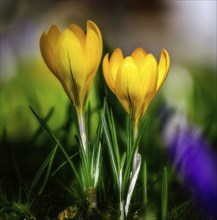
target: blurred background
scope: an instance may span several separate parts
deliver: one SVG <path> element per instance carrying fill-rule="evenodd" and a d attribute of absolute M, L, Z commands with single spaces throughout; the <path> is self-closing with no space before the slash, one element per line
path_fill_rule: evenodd
<path fill-rule="evenodd" d="M 160 93 L 164 96 L 169 106 L 176 108 L 196 119 L 198 124 L 203 124 L 207 116 L 213 111 L 212 115 L 216 118 L 214 112 L 216 100 L 216 1 L 165 1 L 161 0 L 145 1 L 140 0 L 116 1 L 61 1 L 48 0 L 44 1 L 8 0 L 1 0 L 1 91 L 1 110 L 0 114 L 1 126 L 1 133 L 6 128 L 8 137 L 14 139 L 23 139 L 34 133 L 37 125 L 28 108 L 29 105 L 37 105 L 45 115 L 50 107 L 55 107 L 54 117 L 50 122 L 54 128 L 64 119 L 64 106 L 69 102 L 58 82 L 48 70 L 41 57 L 39 47 L 39 39 L 43 31 L 48 31 L 49 27 L 54 23 L 60 26 L 62 30 L 72 23 L 76 23 L 85 29 L 87 18 L 95 21 L 101 30 L 103 36 L 105 48 L 113 50 L 119 46 L 124 52 L 125 56 L 130 54 L 137 47 L 142 47 L 159 58 L 161 48 L 167 48 L 171 57 L 171 66 L 168 78 Z M 208 94 L 205 106 L 198 102 L 195 106 L 194 91 Z M 195 78 L 201 78 L 201 82 L 195 82 Z"/>
<path fill-rule="evenodd" d="M 198 130 L 202 133 L 214 152 L 216 152 L 217 140 L 217 116 L 216 112 L 217 96 L 217 87 L 216 62 L 217 58 L 216 45 L 217 34 L 216 29 L 216 22 L 217 18 L 216 11 L 217 3 L 213 0 L 196 1 L 192 0 L 178 1 L 154 0 L 150 1 L 140 0 L 113 1 L 109 0 L 90 1 L 62 0 L 46 0 L 42 1 L 32 0 L 0 0 L 0 6 L 1 11 L 0 38 L 1 42 L 0 49 L 1 72 L 0 79 L 0 133 L 1 143 L 0 160 L 2 164 L 0 168 L 1 176 L 13 176 L 9 147 L 10 145 L 17 154 L 16 158 L 19 166 L 23 167 L 24 175 L 31 175 L 43 160 L 45 154 L 49 152 L 52 147 L 46 135 L 40 129 L 39 123 L 35 118 L 29 108 L 30 105 L 37 111 L 50 127 L 68 146 L 72 145 L 74 139 L 75 123 L 76 118 L 71 115 L 72 108 L 67 97 L 57 80 L 47 68 L 41 56 L 39 46 L 39 40 L 43 31 L 47 31 L 52 24 L 58 24 L 63 31 L 70 23 L 75 23 L 85 29 L 87 19 L 93 20 L 99 27 L 102 33 L 104 42 L 104 53 L 111 52 L 119 46 L 127 57 L 135 48 L 142 47 L 148 52 L 152 53 L 159 59 L 160 51 L 163 47 L 167 49 L 171 58 L 171 65 L 168 77 L 160 91 L 149 107 L 147 114 L 151 122 L 144 135 L 144 146 L 159 145 L 159 150 L 168 143 L 168 134 L 160 136 L 161 129 L 171 132 L 176 125 L 183 122 L 183 117 Z M 102 105 L 102 101 L 105 94 L 109 93 L 102 76 L 101 66 L 89 98 L 94 114 Z M 145 155 L 150 154 L 150 158 L 146 158 L 155 171 L 167 163 L 165 161 L 159 162 L 159 156 L 156 152 L 156 148 L 152 149 L 142 148 L 141 153 Z M 118 122 L 125 114 L 113 95 L 109 94 L 109 103 L 113 108 Z M 120 122 L 120 137 L 124 126 Z M 176 120 L 167 119 L 177 114 Z M 97 121 L 97 113 L 92 119 Z"/>

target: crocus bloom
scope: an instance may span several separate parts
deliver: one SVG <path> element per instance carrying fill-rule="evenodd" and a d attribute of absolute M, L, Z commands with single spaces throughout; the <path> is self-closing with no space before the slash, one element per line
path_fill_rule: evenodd
<path fill-rule="evenodd" d="M 205 139 L 202 134 L 200 130 L 196 129 L 187 123 L 186 117 L 175 115 L 168 122 L 164 130 L 163 135 L 165 143 L 168 148 L 168 152 L 170 156 L 171 160 L 178 175 L 182 182 L 186 187 L 189 191 L 198 205 L 201 206 L 204 211 L 214 219 L 217 217 L 216 205 L 217 203 L 217 175 L 216 170 L 217 166 L 217 162 L 215 154 L 210 145 Z"/>
<path fill-rule="evenodd" d="M 147 53 L 141 48 L 137 48 L 131 55 L 124 58 L 121 49 L 118 48 L 114 51 L 109 60 L 109 56 L 108 54 L 104 57 L 103 64 L 103 71 L 105 80 L 108 86 L 111 90 L 117 97 L 125 110 L 128 113 L 132 112 L 135 121 L 138 121 L 144 114 L 150 102 L 163 83 L 168 73 L 169 68 L 170 64 L 170 60 L 168 52 L 164 49 L 161 51 L 160 60 L 158 64 L 155 58 L 152 54 Z"/>
<path fill-rule="evenodd" d="M 61 83 L 65 91 L 70 99 L 74 104 L 77 111 L 82 111 L 83 106 L 87 97 L 88 90 L 89 90 L 93 80 L 98 68 L 101 59 L 102 53 L 102 38 L 101 33 L 99 29 L 95 23 L 91 21 L 87 21 L 87 28 L 86 35 L 84 32 L 78 25 L 72 24 L 62 32 L 59 30 L 58 26 L 54 25 L 51 26 L 47 34 L 45 32 L 41 35 L 40 44 L 41 53 L 46 64 L 50 70 L 58 79 Z"/>

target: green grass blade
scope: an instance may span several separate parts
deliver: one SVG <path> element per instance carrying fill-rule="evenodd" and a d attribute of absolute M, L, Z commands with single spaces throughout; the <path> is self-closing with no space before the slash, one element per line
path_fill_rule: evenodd
<path fill-rule="evenodd" d="M 31 192 L 32 194 L 32 191 L 38 183 L 41 177 L 47 166 L 49 162 L 49 160 L 53 152 L 53 149 L 51 152 L 44 161 L 39 169 L 36 174 L 32 182 L 28 191 L 28 197 L 29 199 Z"/>
<path fill-rule="evenodd" d="M 111 162 L 111 165 L 114 177 L 115 182 L 118 188 L 120 189 L 119 180 L 118 172 L 118 168 L 116 163 L 114 154 L 113 149 L 112 143 L 108 127 L 107 123 L 105 119 L 105 117 L 102 111 L 100 111 L 100 115 L 102 122 L 104 130 L 105 137 L 107 142 L 109 154 Z"/>
<path fill-rule="evenodd" d="M 43 191 L 47 183 L 50 176 L 52 166 L 54 159 L 56 153 L 58 148 L 58 144 L 56 144 L 55 148 L 54 148 L 50 157 L 49 160 L 47 168 L 47 171 L 42 185 L 39 190 L 38 195 L 40 195 Z"/>
<path fill-rule="evenodd" d="M 131 113 L 129 117 L 127 117 L 127 158 L 129 158 L 131 150 L 132 150 L 133 146 L 133 139 L 134 141 L 133 134 L 133 129 L 132 120 L 132 116 Z"/>
<path fill-rule="evenodd" d="M 114 147 L 115 157 L 116 155 L 117 166 L 120 167 L 120 155 L 118 145 L 116 131 L 115 126 L 114 119 L 112 111 L 110 111 L 110 115 L 108 116 L 112 119 L 110 120 L 111 122 L 111 134 L 112 140 Z"/>
<path fill-rule="evenodd" d="M 128 189 L 126 201 L 125 206 L 125 213 L 126 217 L 128 215 L 129 207 L 133 192 L 138 178 L 139 173 L 141 166 L 141 157 L 139 153 L 139 155 L 136 169 L 135 171 L 130 179 L 129 189 Z"/>
<path fill-rule="evenodd" d="M 109 110 L 106 100 L 104 103 L 104 112 L 108 128 L 108 131 L 109 129 L 112 145 L 112 146 L 114 153 L 116 164 L 117 162 L 118 169 L 120 169 L 120 156 L 119 149 L 118 145 L 116 132 L 114 120 L 113 114 L 111 109 Z"/>
<path fill-rule="evenodd" d="M 147 165 L 146 161 L 144 161 L 143 172 L 143 183 L 144 197 L 144 205 L 146 205 L 148 201 L 147 190 Z"/>
<path fill-rule="evenodd" d="M 133 158 L 137 147 L 135 144 L 133 148 L 131 151 L 128 159 L 127 160 L 126 167 L 123 178 L 123 194 L 127 193 L 127 189 L 129 184 L 130 176 L 131 171 L 133 163 Z"/>
<path fill-rule="evenodd" d="M 162 187 L 162 191 L 161 206 L 161 220 L 167 220 L 167 216 L 168 204 L 168 182 L 167 173 L 167 169 L 168 168 L 164 167 L 163 176 Z"/>
<path fill-rule="evenodd" d="M 144 130 L 147 124 L 147 121 L 145 117 L 140 123 L 139 126 L 138 132 L 138 136 L 134 144 L 137 146 L 139 146 L 140 141 L 144 132 Z"/>
<path fill-rule="evenodd" d="M 92 153 L 91 162 L 91 168 L 92 172 L 94 170 L 96 166 L 96 162 L 98 155 L 99 145 L 101 141 L 102 137 L 102 132 L 103 132 L 101 120 L 100 120 L 98 124 L 98 125 L 94 141 Z M 93 173 L 92 174 L 93 176 Z"/>
<path fill-rule="evenodd" d="M 52 107 L 44 118 L 43 120 L 46 124 L 52 116 L 54 112 L 54 107 Z M 33 138 L 32 136 L 32 141 L 34 141 L 41 133 L 43 129 L 41 126 L 40 126 L 36 132 L 35 131 Z"/>
<path fill-rule="evenodd" d="M 26 186 L 25 181 L 23 180 L 20 174 L 19 169 L 17 165 L 14 153 L 12 148 L 10 145 L 10 151 L 13 165 L 14 165 L 15 172 L 17 176 L 18 180 L 19 187 L 18 188 L 18 203 L 22 202 L 21 201 L 22 193 L 22 188 L 21 190 L 22 186 L 21 187 L 22 183 L 25 188 Z"/>
<path fill-rule="evenodd" d="M 82 179 L 84 180 L 82 185 L 83 185 L 85 189 L 86 189 L 91 186 L 93 186 L 93 183 L 91 175 L 91 166 L 89 158 L 88 151 L 87 153 L 85 152 L 83 147 L 81 147 L 80 153 L 81 159 L 81 168 L 80 172 L 84 173 L 82 174 L 84 178 Z M 78 136 L 76 135 L 75 137 L 79 145 L 82 146 L 82 141 L 80 135 Z"/>
<path fill-rule="evenodd" d="M 89 101 L 87 111 L 85 115 L 85 125 L 86 141 L 86 153 L 88 156 L 88 160 L 90 157 L 91 151 L 90 146 L 91 148 L 90 144 L 91 130 L 91 112 L 90 103 Z"/>
<path fill-rule="evenodd" d="M 107 191 L 105 187 L 105 182 L 103 178 L 103 174 L 101 171 L 101 177 L 99 178 L 98 187 L 99 191 L 98 189 L 99 200 L 100 204 L 107 204 L 108 200 L 107 202 Z M 101 162 L 100 167 L 102 167 L 102 160 L 101 159 L 100 164 Z"/>
<path fill-rule="evenodd" d="M 129 184 L 130 175 L 132 167 L 134 155 L 139 145 L 139 143 L 142 137 L 144 129 L 146 125 L 146 121 L 144 118 L 141 122 L 140 127 L 138 131 L 138 136 L 136 140 L 133 144 L 132 144 L 133 140 L 133 123 L 131 119 L 133 118 L 129 117 L 128 128 L 128 138 L 130 139 L 128 142 L 129 145 L 130 145 L 134 145 L 131 147 L 131 146 L 127 146 L 129 152 L 127 160 L 126 167 L 124 174 L 123 181 L 123 194 L 127 193 L 128 184 Z"/>
<path fill-rule="evenodd" d="M 95 169 L 94 178 L 94 187 L 96 187 L 99 181 L 100 174 L 99 176 L 100 172 L 100 168 L 101 156 L 101 142 L 99 145 L 98 153 L 96 161 Z"/>
<path fill-rule="evenodd" d="M 49 134 L 54 141 L 58 144 L 63 153 L 71 167 L 76 177 L 79 182 L 80 183 L 81 183 L 80 178 L 77 171 L 75 166 L 70 159 L 70 158 L 64 149 L 64 148 L 61 144 L 60 142 L 49 128 L 41 119 L 34 109 L 30 106 L 30 108 L 33 113 L 37 119 L 41 124 L 44 128 Z"/>
<path fill-rule="evenodd" d="M 124 152 L 123 157 L 122 155 L 121 162 L 119 172 L 119 182 L 120 186 L 119 195 L 120 202 L 121 204 L 123 200 L 122 191 L 123 176 L 123 170 L 126 158 L 126 152 Z M 124 207 L 121 205 L 120 203 L 120 207 Z"/>
<path fill-rule="evenodd" d="M 123 176 L 123 170 L 124 164 L 126 160 L 126 154 L 124 151 L 123 157 L 122 155 L 121 161 L 119 173 L 119 178 L 120 188 L 122 188 Z M 121 191 L 120 192 L 121 194 Z"/>
<path fill-rule="evenodd" d="M 75 175 L 77 180 L 78 180 L 79 184 L 81 184 L 81 181 L 78 173 L 76 168 L 74 164 L 71 160 L 69 156 L 62 145 L 59 143 L 59 146 L 67 160 L 73 171 Z"/>
<path fill-rule="evenodd" d="M 32 111 L 35 116 L 40 123 L 45 129 L 53 139 L 53 141 L 54 139 L 56 143 L 59 143 L 59 141 L 53 133 L 46 124 L 40 117 L 36 112 L 31 106 L 29 106 L 31 111 Z"/>
<path fill-rule="evenodd" d="M 61 164 L 54 170 L 50 176 L 52 177 L 55 176 L 58 171 L 62 169 L 62 166 L 63 168 L 66 164 L 67 163 L 69 162 L 66 160 Z M 75 157 L 78 153 L 76 153 L 68 158 L 70 159 L 70 160 Z"/>

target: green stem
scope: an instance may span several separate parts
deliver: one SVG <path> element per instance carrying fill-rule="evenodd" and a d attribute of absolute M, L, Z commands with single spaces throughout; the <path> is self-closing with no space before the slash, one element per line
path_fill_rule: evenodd
<path fill-rule="evenodd" d="M 138 145 L 136 148 L 135 154 L 134 152 L 133 165 L 132 174 L 134 174 L 136 170 L 137 166 L 138 158 L 139 157 L 138 154 Z M 133 127 L 134 143 L 135 143 L 137 138 L 138 132 L 138 122 L 137 120 L 132 123 L 134 124 Z"/>
<path fill-rule="evenodd" d="M 78 118 L 79 130 L 81 138 L 84 151 L 86 154 L 87 149 L 85 148 L 87 148 L 86 144 L 87 146 L 86 142 L 87 144 L 86 140 L 86 136 L 85 125 L 84 115 L 82 110 L 78 111 L 77 110 L 78 116 Z"/>
<path fill-rule="evenodd" d="M 124 201 L 120 201 L 120 215 L 119 220 L 124 220 L 125 219 L 124 206 Z"/>
<path fill-rule="evenodd" d="M 80 137 L 81 139 L 81 169 L 83 170 L 81 170 L 83 177 L 83 187 L 86 189 L 91 186 L 93 185 L 91 175 L 91 169 L 89 157 L 90 156 L 88 152 L 87 145 L 87 139 L 85 127 L 85 120 L 83 112 L 83 110 L 82 108 L 77 110 L 78 121 Z"/>

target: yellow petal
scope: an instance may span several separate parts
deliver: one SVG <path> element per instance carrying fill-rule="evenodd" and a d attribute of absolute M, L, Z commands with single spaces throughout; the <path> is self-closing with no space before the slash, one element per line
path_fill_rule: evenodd
<path fill-rule="evenodd" d="M 118 72 L 120 65 L 122 62 L 124 58 L 123 59 L 123 55 L 122 52 L 120 48 L 117 48 L 112 54 L 110 60 L 110 72 L 111 76 L 115 82 L 116 80 L 116 76 Z"/>
<path fill-rule="evenodd" d="M 69 29 L 75 34 L 81 43 L 83 49 L 84 51 L 85 43 L 85 34 L 83 30 L 77 25 L 73 24 L 72 24 L 67 28 Z"/>
<path fill-rule="evenodd" d="M 77 106 L 81 104 L 80 102 L 81 100 L 81 93 L 83 89 L 85 83 L 86 77 L 86 73 L 83 50 L 81 45 L 80 42 L 77 37 L 73 32 L 68 29 L 66 29 L 60 36 L 57 43 L 57 64 L 58 72 L 62 81 L 70 81 L 73 89 L 74 102 Z"/>
<path fill-rule="evenodd" d="M 128 113 L 132 110 L 135 117 L 136 115 L 136 118 L 141 109 L 143 100 L 143 90 L 140 75 L 139 75 L 137 67 L 134 61 L 131 57 L 126 57 L 122 63 L 121 64 L 118 73 L 116 77 L 115 86 L 115 91 L 118 98 L 124 108 Z"/>
<path fill-rule="evenodd" d="M 56 53 L 56 49 L 57 41 L 61 33 L 57 25 L 52 25 L 49 30 L 47 34 L 47 40 L 52 51 L 53 51 L 55 57 Z"/>
<path fill-rule="evenodd" d="M 43 32 L 40 39 L 40 48 L 42 56 L 46 64 L 52 73 L 56 75 L 57 77 L 56 64 L 55 57 L 53 52 L 50 46 L 49 45 L 47 38 L 47 36 L 45 32 Z"/>
<path fill-rule="evenodd" d="M 100 45 L 100 50 L 102 54 L 103 43 L 102 45 L 102 36 L 100 31 L 97 25 L 92 21 L 88 20 L 87 23 L 87 33 L 89 28 L 93 30 L 96 34 L 98 38 L 98 41 Z"/>
<path fill-rule="evenodd" d="M 115 90 L 114 80 L 113 78 L 110 71 L 109 57 L 109 53 L 108 55 L 107 53 L 103 60 L 103 64 L 102 65 L 104 78 L 108 86 L 114 94 Z"/>
<path fill-rule="evenodd" d="M 145 56 L 147 55 L 146 51 L 142 48 L 137 48 L 131 55 L 131 56 L 134 60 L 136 64 L 138 67 L 139 70 L 144 61 Z"/>
<path fill-rule="evenodd" d="M 158 71 L 157 62 L 155 58 L 152 54 L 150 54 L 145 57 L 144 62 L 141 67 L 140 71 L 141 79 L 142 77 L 144 95 L 145 94 L 143 103 L 144 103 L 143 107 L 143 111 L 142 114 L 144 114 L 151 100 L 155 94 L 156 92 L 158 76 L 157 71 Z"/>
<path fill-rule="evenodd" d="M 76 101 L 74 95 L 74 91 L 72 86 L 71 81 L 67 80 L 63 81 L 60 81 L 67 95 L 71 101 L 72 103 L 76 103 Z M 75 107 L 77 107 L 76 104 Z"/>
<path fill-rule="evenodd" d="M 137 120 L 141 117 L 143 104 L 144 104 L 144 100 L 145 96 L 144 87 L 142 80 L 141 75 L 138 70 L 138 68 L 135 63 L 134 61 L 133 64 L 137 67 L 131 69 L 131 74 L 128 74 L 128 84 L 129 96 L 132 104 L 132 108 L 135 121 L 136 120 Z"/>
<path fill-rule="evenodd" d="M 145 58 L 140 70 L 140 73 L 144 88 L 144 92 L 146 96 L 148 96 L 154 92 L 156 91 L 158 75 L 157 72 L 157 62 L 155 58 L 152 54 L 148 54 Z"/>
<path fill-rule="evenodd" d="M 129 66 L 126 61 L 127 58 L 126 58 L 121 65 L 117 74 L 115 82 L 115 93 L 120 102 L 127 113 L 130 113 L 132 106 L 130 102 L 129 96 L 128 85 L 128 71 L 126 71 L 126 66 Z"/>
<path fill-rule="evenodd" d="M 94 22 L 90 21 L 88 21 L 87 24 L 87 31 L 85 45 L 85 54 L 86 66 L 88 75 L 91 74 L 95 74 L 97 70 L 101 59 L 102 53 L 102 39 L 100 31 Z"/>
<path fill-rule="evenodd" d="M 158 77 L 157 90 L 159 90 L 159 89 L 162 85 L 165 80 L 169 70 L 170 62 L 170 58 L 168 53 L 164 48 L 161 52 L 159 65 L 158 68 Z"/>
<path fill-rule="evenodd" d="M 85 100 L 88 92 L 91 86 L 101 60 L 102 52 L 102 39 L 100 31 L 95 23 L 91 21 L 87 21 L 87 32 L 85 40 L 84 51 L 85 56 L 86 74 L 86 79 L 83 91 L 82 90 L 81 102 L 83 103 Z"/>

